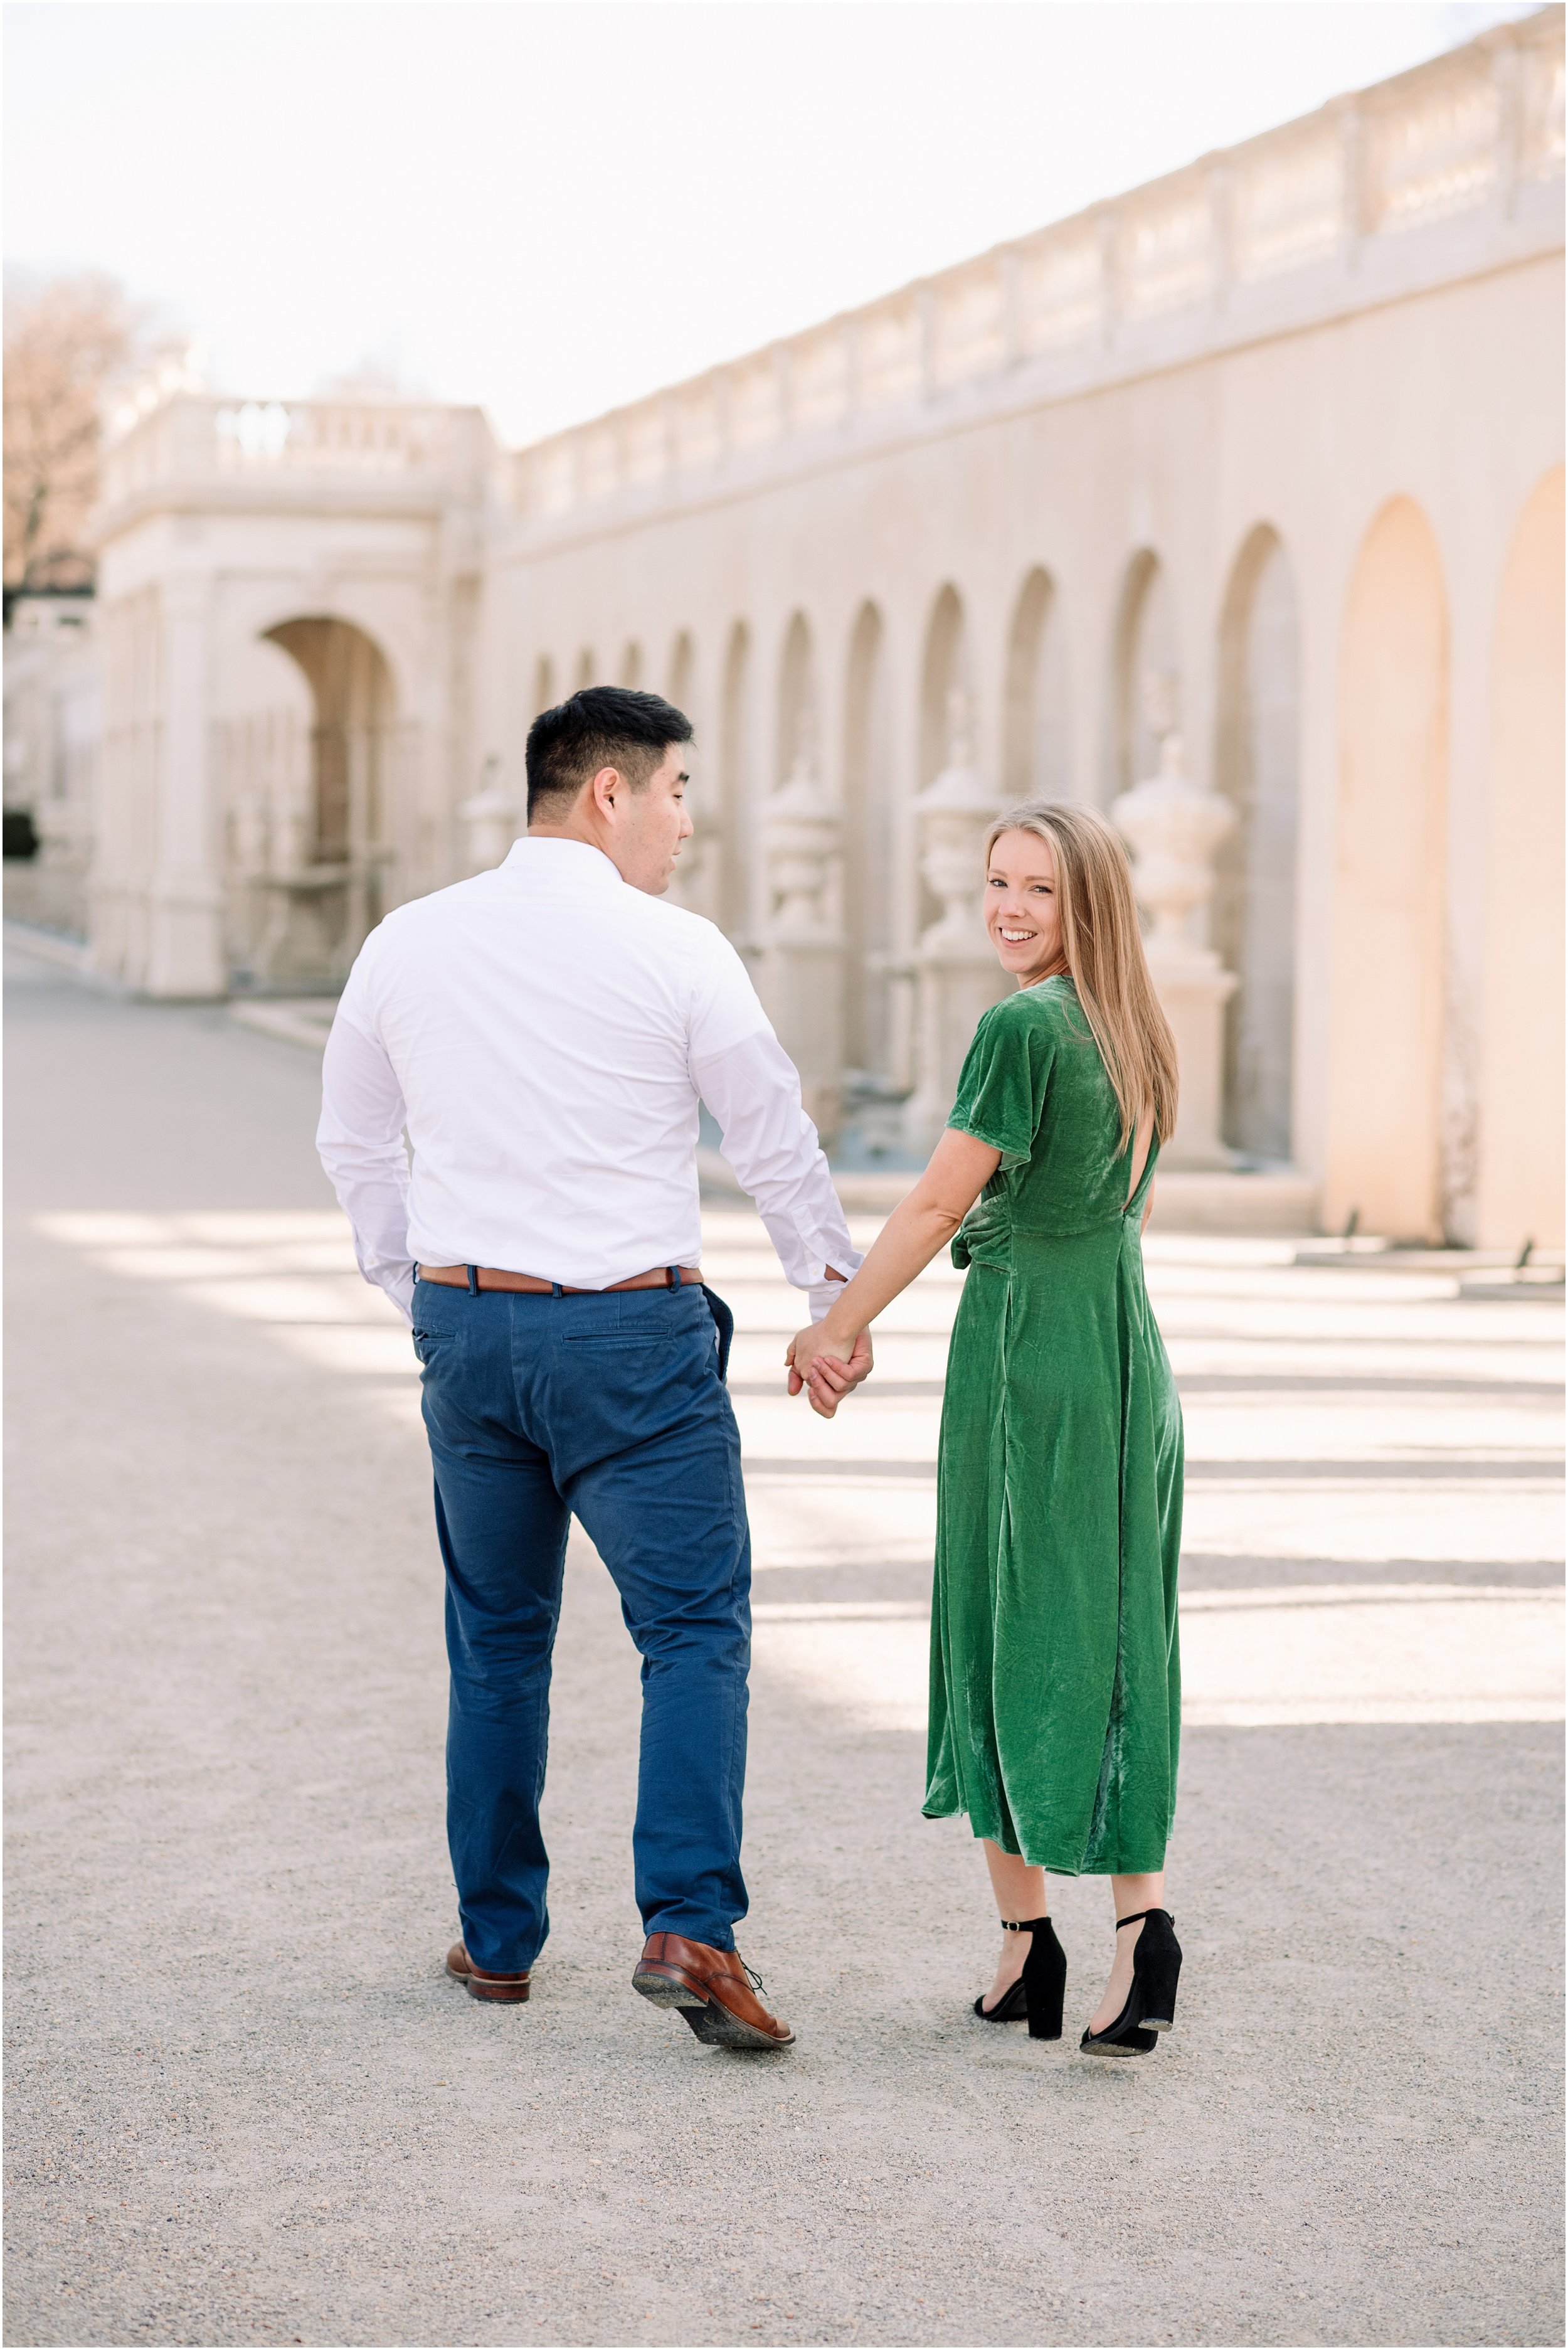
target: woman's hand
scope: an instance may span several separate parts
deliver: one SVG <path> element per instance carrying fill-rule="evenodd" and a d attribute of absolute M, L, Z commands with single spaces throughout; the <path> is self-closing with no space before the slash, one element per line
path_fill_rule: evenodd
<path fill-rule="evenodd" d="M 1001 1162 L 1001 1150 L 951 1127 L 941 1135 L 925 1170 L 888 1220 L 858 1271 L 836 1297 L 825 1321 L 797 1334 L 786 1352 L 791 1396 L 807 1388 L 814 1410 L 831 1419 L 840 1399 L 873 1367 L 867 1327 L 951 1240 L 972 1204 Z"/>
<path fill-rule="evenodd" d="M 861 1331 L 850 1340 L 831 1330 L 829 1319 L 799 1331 L 785 1350 L 789 1394 L 793 1397 L 806 1389 L 811 1406 L 821 1417 L 833 1418 L 841 1400 L 872 1371 L 873 1358 L 868 1332 Z"/>

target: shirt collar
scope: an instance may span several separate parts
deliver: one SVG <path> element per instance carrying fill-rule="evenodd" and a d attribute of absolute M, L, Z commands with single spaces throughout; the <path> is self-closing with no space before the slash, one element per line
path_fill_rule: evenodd
<path fill-rule="evenodd" d="M 500 869 L 512 872 L 514 878 L 559 881 L 572 879 L 596 885 L 625 886 L 617 867 L 602 851 L 585 842 L 561 838 L 524 837 L 514 841 Z"/>

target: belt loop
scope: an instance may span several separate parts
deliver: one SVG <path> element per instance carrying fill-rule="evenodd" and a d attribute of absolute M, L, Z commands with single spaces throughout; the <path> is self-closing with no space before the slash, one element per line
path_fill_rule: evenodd
<path fill-rule="evenodd" d="M 679 1290 L 682 1285 L 682 1269 L 676 1263 L 666 1268 L 666 1285 Z"/>
<path fill-rule="evenodd" d="M 565 1295 L 564 1286 L 558 1283 L 552 1282 L 550 1285 L 550 1293 L 554 1298 Z"/>
<path fill-rule="evenodd" d="M 478 1280 L 478 1267 L 472 1264 L 465 1266 L 468 1292 L 472 1296 L 477 1296 L 480 1293 Z"/>

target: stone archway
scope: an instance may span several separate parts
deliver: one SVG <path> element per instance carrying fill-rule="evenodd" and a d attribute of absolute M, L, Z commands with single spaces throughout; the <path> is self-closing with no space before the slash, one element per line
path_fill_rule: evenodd
<path fill-rule="evenodd" d="M 753 927 L 752 899 L 755 820 L 753 792 L 754 763 L 751 632 L 744 621 L 736 620 L 731 631 L 724 657 L 722 688 L 717 804 L 717 887 L 712 890 L 714 918 L 733 943 L 743 948 L 751 943 Z"/>
<path fill-rule="evenodd" d="M 1363 1230 L 1407 1239 L 1436 1239 L 1441 1231 L 1441 1063 L 1443 1044 L 1445 880 L 1449 737 L 1448 617 L 1440 559 L 1429 523 L 1414 501 L 1401 496 L 1383 508 L 1364 540 L 1350 588 L 1343 647 L 1325 1219 L 1335 1229 L 1355 1213 Z"/>
<path fill-rule="evenodd" d="M 1067 667 L 1058 591 L 1048 572 L 1037 567 L 1030 573 L 1018 597 L 1009 637 L 1004 704 L 1003 776 L 1007 798 L 1015 805 L 1034 800 L 1068 800 L 1075 796 L 1073 777 Z"/>
<path fill-rule="evenodd" d="M 912 993 L 909 973 L 890 969 L 901 946 L 907 955 L 909 942 L 900 936 L 900 814 L 895 792 L 885 625 L 877 605 L 867 601 L 857 617 L 849 646 L 844 711 L 845 893 L 847 937 L 846 1052 L 859 1079 L 901 1096 L 911 1085 Z"/>
<path fill-rule="evenodd" d="M 1481 1022 L 1477 1236 L 1482 1246 L 1560 1245 L 1563 1234 L 1563 473 L 1560 468 L 1537 484 L 1519 523 L 1502 581 L 1494 644 L 1487 857 L 1486 951 Z"/>
<path fill-rule="evenodd" d="M 262 635 L 291 658 L 306 680 L 314 704 L 306 786 L 275 821 L 266 867 L 254 879 L 267 904 L 255 957 L 256 976 L 265 983 L 306 986 L 339 984 L 365 938 L 392 900 L 389 884 L 393 714 L 392 676 L 380 649 L 364 630 L 340 618 L 310 615 L 277 623 Z"/>
<path fill-rule="evenodd" d="M 1157 774 L 1163 738 L 1183 725 L 1182 695 L 1174 619 L 1164 568 L 1152 550 L 1144 547 L 1133 556 L 1127 567 L 1118 610 L 1113 655 L 1111 724 L 1106 735 L 1111 754 L 1106 802 Z"/>
<path fill-rule="evenodd" d="M 1276 532 L 1262 525 L 1249 536 L 1237 558 L 1220 619 L 1216 785 L 1234 805 L 1238 821 L 1219 847 L 1211 913 L 1212 942 L 1240 983 L 1226 1009 L 1222 1131 L 1226 1143 L 1254 1159 L 1287 1163 L 1292 1159 L 1296 866 L 1300 758 L 1299 646 L 1295 588 L 1289 562 Z"/>

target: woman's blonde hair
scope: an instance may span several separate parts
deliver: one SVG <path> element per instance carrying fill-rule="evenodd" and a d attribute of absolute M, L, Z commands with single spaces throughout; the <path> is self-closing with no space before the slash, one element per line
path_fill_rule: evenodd
<path fill-rule="evenodd" d="M 986 866 L 998 839 L 1011 830 L 1029 831 L 1048 844 L 1053 850 L 1062 949 L 1066 967 L 1116 1094 L 1121 1113 L 1121 1149 L 1152 1108 L 1155 1133 L 1164 1144 L 1176 1124 L 1179 1092 L 1178 1057 L 1172 1032 L 1156 994 L 1138 924 L 1127 853 L 1117 835 L 1100 814 L 1083 805 L 1041 801 L 1013 808 L 992 825 L 986 839 Z"/>

